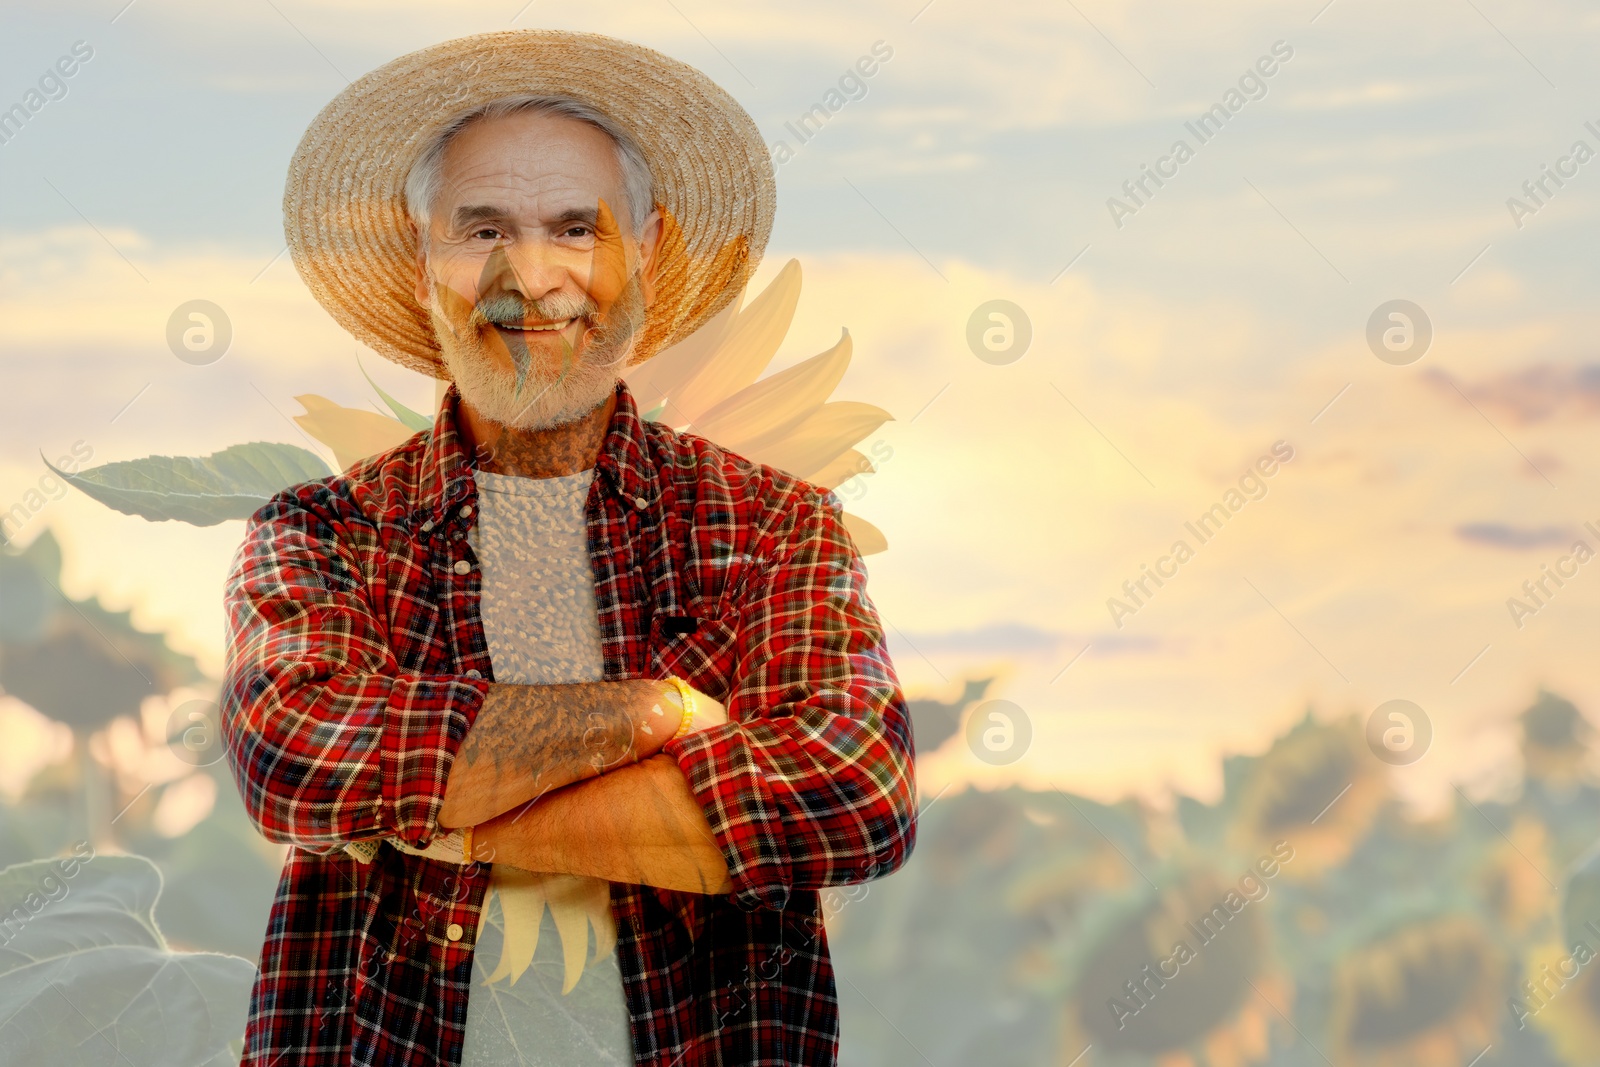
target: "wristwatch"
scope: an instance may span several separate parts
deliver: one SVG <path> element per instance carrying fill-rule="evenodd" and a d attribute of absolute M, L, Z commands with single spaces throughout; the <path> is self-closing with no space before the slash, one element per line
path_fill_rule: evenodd
<path fill-rule="evenodd" d="M 671 739 L 676 739 L 682 737 L 691 732 L 691 725 L 695 708 L 695 701 L 692 689 L 685 680 L 677 676 L 672 676 L 665 679 L 678 689 L 683 706 L 683 713 L 679 728 Z"/>

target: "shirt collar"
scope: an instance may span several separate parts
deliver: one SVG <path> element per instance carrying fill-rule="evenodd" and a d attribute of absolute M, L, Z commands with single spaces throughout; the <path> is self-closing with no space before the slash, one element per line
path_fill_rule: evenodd
<path fill-rule="evenodd" d="M 467 450 L 461 432 L 458 387 L 451 383 L 424 447 L 413 519 L 417 523 L 439 524 L 449 509 L 476 497 L 473 459 Z M 625 506 L 642 510 L 654 504 L 659 492 L 659 479 L 647 445 L 647 428 L 627 383 L 619 377 L 615 384 L 616 404 L 596 461 L 597 481 L 620 498 Z"/>

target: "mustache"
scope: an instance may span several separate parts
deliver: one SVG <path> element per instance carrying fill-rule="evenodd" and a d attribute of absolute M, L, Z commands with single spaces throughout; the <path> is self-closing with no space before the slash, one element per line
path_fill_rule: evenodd
<path fill-rule="evenodd" d="M 599 311 L 598 305 L 590 297 L 559 293 L 531 302 L 511 293 L 499 293 L 480 300 L 473 308 L 469 321 L 474 326 L 493 324 L 520 324 L 527 320 L 550 322 L 579 318 L 592 325 Z"/>

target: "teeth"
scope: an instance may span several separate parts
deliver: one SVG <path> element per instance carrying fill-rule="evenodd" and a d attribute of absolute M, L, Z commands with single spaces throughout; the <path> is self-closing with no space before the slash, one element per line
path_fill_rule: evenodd
<path fill-rule="evenodd" d="M 558 331 L 565 328 L 571 321 L 570 319 L 559 323 L 540 326 L 522 326 L 505 323 L 496 323 L 500 328 L 525 332 L 545 332 Z"/>

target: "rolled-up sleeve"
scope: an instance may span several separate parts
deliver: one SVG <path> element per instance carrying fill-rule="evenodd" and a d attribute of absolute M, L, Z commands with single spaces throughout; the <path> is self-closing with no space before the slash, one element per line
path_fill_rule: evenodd
<path fill-rule="evenodd" d="M 274 498 L 247 522 L 244 540 L 234 557 L 225 589 L 227 648 L 220 717 L 226 753 L 250 818 L 267 838 L 315 852 L 331 852 L 352 841 L 395 835 L 421 848 L 439 831 L 437 817 L 453 757 L 482 703 L 488 682 L 457 676 L 402 672 L 387 642 L 387 613 L 374 609 L 374 577 L 361 566 L 362 555 L 382 559 L 382 552 L 359 552 L 349 542 L 370 534 L 349 529 L 339 538 L 328 521 L 291 496 L 292 489 Z"/>
<path fill-rule="evenodd" d="M 866 592 L 866 569 L 844 525 L 836 494 L 812 491 L 757 540 L 754 571 L 736 596 L 737 650 L 727 707 L 729 722 L 670 741 L 662 751 L 676 758 L 708 820 L 728 867 L 734 899 L 744 909 L 785 907 L 791 891 L 862 882 L 896 871 L 908 858 L 915 841 L 917 806 L 909 712 L 887 650 L 881 622 Z"/>

